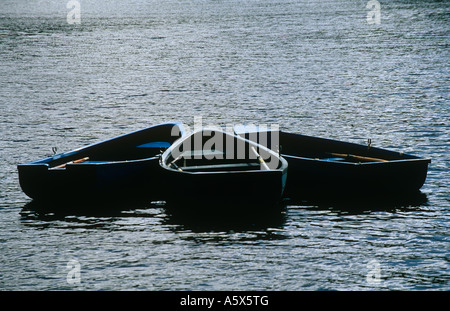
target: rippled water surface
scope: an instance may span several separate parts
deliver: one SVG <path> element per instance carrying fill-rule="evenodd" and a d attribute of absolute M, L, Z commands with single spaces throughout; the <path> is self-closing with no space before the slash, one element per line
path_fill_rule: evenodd
<path fill-rule="evenodd" d="M 445 1 L 393 0 L 380 2 L 380 24 L 368 24 L 366 1 L 199 0 L 191 1 L 158 0 L 102 1 L 80 1 L 80 24 L 69 24 L 67 18 L 72 11 L 64 0 L 5 0 L 0 2 L 0 180 L 0 290 L 401 290 L 449 290 L 449 179 L 450 127 L 449 80 L 450 4 Z M 204 123 L 223 125 L 248 122 L 280 125 L 284 130 L 360 143 L 372 139 L 373 145 L 432 158 L 427 180 L 419 197 L 396 201 L 367 199 L 358 202 L 290 203 L 268 213 L 219 215 L 178 214 L 160 202 L 135 206 L 67 207 L 63 201 L 50 208 L 38 206 L 23 194 L 18 183 L 16 165 L 50 155 L 54 146 L 64 151 L 168 120 L 179 120 L 192 127 L 195 116 L 201 116 Z M 73 282 L 73 264 L 77 262 L 80 273 L 79 283 Z"/>

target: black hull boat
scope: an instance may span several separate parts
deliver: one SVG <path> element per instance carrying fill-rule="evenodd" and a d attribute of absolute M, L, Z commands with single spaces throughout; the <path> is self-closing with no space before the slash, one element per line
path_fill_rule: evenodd
<path fill-rule="evenodd" d="M 329 139 L 315 137 L 275 130 L 261 129 L 254 127 L 235 127 L 235 133 L 252 140 L 261 143 L 274 150 L 279 150 L 283 158 L 287 160 L 289 167 L 285 196 L 290 198 L 317 197 L 326 194 L 338 195 L 342 197 L 376 195 L 389 195 L 393 196 L 408 193 L 418 192 L 425 182 L 430 159 L 374 147 Z M 264 142 L 260 141 L 259 136 L 264 132 Z"/>
<path fill-rule="evenodd" d="M 162 168 L 166 170 L 166 184 L 168 203 L 190 204 L 189 208 L 196 206 L 204 206 L 212 203 L 211 209 L 216 205 L 225 205 L 230 208 L 244 204 L 247 206 L 264 204 L 268 206 L 281 200 L 285 185 L 287 170 L 287 162 L 269 149 L 246 140 L 238 136 L 215 129 L 211 130 L 203 129 L 181 139 L 164 152 L 160 160 Z"/>
<path fill-rule="evenodd" d="M 331 194 L 341 197 L 351 197 L 381 194 L 399 194 L 418 192 L 425 182 L 430 159 L 415 156 L 365 145 L 253 127 L 236 127 L 234 134 L 215 129 L 206 129 L 187 135 L 182 124 L 176 122 L 157 125 L 100 142 L 78 149 L 28 163 L 18 165 L 19 179 L 22 190 L 32 199 L 42 201 L 85 201 L 102 200 L 116 201 L 120 199 L 133 200 L 158 200 L 178 203 L 182 202 L 211 203 L 230 205 L 253 204 L 258 205 L 262 203 L 269 205 L 283 198 L 300 199 Z"/>
<path fill-rule="evenodd" d="M 159 158 L 162 152 L 168 148 L 177 140 L 185 134 L 184 126 L 179 123 L 167 123 L 153 126 L 103 141 L 78 149 L 28 163 L 18 165 L 19 180 L 22 189 L 31 199 L 49 201 L 64 200 L 68 202 L 73 200 L 86 202 L 94 200 L 108 200 L 113 201 L 118 199 L 135 200 L 145 199 L 160 200 L 163 192 L 161 188 L 161 174 L 162 170 L 159 164 Z"/>

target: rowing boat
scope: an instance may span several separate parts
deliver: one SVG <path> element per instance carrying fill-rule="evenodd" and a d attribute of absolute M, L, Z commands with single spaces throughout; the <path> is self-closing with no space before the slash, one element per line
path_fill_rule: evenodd
<path fill-rule="evenodd" d="M 270 205 L 281 199 L 285 187 L 287 168 L 287 162 L 269 149 L 235 135 L 216 129 L 202 129 L 184 137 L 175 143 L 162 154 L 160 161 L 161 167 L 167 171 L 165 188 L 168 192 L 166 196 L 169 202 L 221 203 L 226 204 L 258 203 L 263 202 Z"/>
<path fill-rule="evenodd" d="M 160 199 L 161 194 L 160 181 L 161 168 L 159 166 L 159 158 L 162 152 L 168 148 L 177 140 L 185 134 L 184 126 L 180 123 L 175 122 L 156 125 L 89 145 L 72 151 L 61 153 L 42 159 L 18 165 L 19 180 L 22 189 L 26 195 L 35 200 L 91 200 L 142 199 Z"/>
<path fill-rule="evenodd" d="M 374 147 L 370 144 L 364 145 L 330 139 L 315 137 L 282 131 L 272 131 L 268 129 L 262 129 L 252 126 L 237 126 L 234 133 L 263 144 L 267 147 L 280 152 L 282 157 L 287 160 L 289 167 L 285 196 L 292 197 L 300 197 L 310 195 L 337 194 L 342 195 L 392 194 L 399 194 L 407 192 L 417 192 L 424 185 L 430 159 L 394 151 Z M 264 134 L 264 142 L 260 142 L 259 135 Z"/>

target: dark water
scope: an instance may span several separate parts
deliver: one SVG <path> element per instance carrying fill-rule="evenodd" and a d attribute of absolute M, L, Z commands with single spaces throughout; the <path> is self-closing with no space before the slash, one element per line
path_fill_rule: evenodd
<path fill-rule="evenodd" d="M 66 0 L 45 1 L 5 0 L 0 2 L 0 179 L 0 290 L 407 290 L 450 290 L 449 223 L 450 215 L 449 176 L 450 128 L 449 79 L 450 3 L 446 1 L 381 1 L 380 24 L 368 24 L 366 1 L 192 0 L 80 1 L 80 24 L 68 24 Z M 220 217 L 208 215 L 177 215 L 161 203 L 94 209 L 83 206 L 68 208 L 64 201 L 51 208 L 37 206 L 21 192 L 16 171 L 17 164 L 50 155 L 54 146 L 61 152 L 168 120 L 180 120 L 191 126 L 196 115 L 204 122 L 222 125 L 248 122 L 280 125 L 283 130 L 362 143 L 371 137 L 373 145 L 433 158 L 421 197 L 397 201 L 368 199 L 356 202 L 293 203 L 267 214 L 251 215 L 239 214 Z"/>

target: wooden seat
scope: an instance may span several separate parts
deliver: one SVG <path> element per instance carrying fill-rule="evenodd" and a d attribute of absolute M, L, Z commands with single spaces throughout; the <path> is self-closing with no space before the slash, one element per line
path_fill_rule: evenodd
<path fill-rule="evenodd" d="M 260 166 L 260 164 L 258 163 L 231 163 L 229 164 L 223 164 L 209 165 L 189 166 L 181 167 L 182 172 L 183 171 L 200 171 L 219 170 L 231 170 L 236 169 L 255 168 Z"/>

